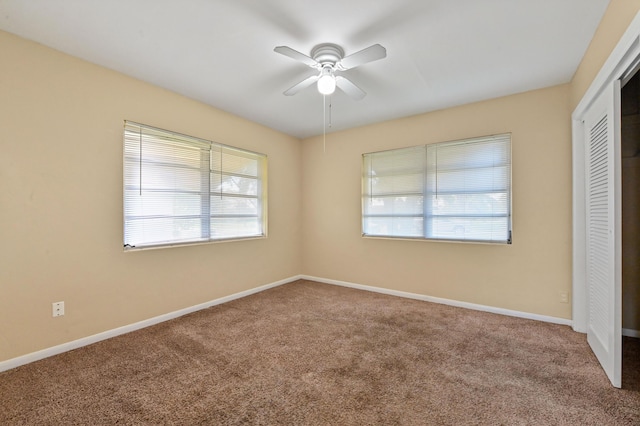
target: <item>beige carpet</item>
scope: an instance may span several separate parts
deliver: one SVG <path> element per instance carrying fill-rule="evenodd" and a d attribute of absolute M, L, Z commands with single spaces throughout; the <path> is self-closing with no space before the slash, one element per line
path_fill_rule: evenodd
<path fill-rule="evenodd" d="M 300 281 L 11 370 L 0 374 L 0 425 L 138 424 L 389 425 L 640 425 L 639 344 L 625 339 L 624 390 L 613 389 L 586 344 L 585 336 L 566 327 L 394 297 L 306 281 Z"/>

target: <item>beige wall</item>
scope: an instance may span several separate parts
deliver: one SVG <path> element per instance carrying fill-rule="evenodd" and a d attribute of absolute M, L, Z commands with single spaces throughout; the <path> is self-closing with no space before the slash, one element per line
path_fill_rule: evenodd
<path fill-rule="evenodd" d="M 635 16 L 640 10 L 640 0 L 610 0 L 610 3 L 588 48 L 577 70 L 571 83 L 570 106 L 571 111 L 573 111 L 622 36 Z"/>
<path fill-rule="evenodd" d="M 300 168 L 300 141 L 172 93 L 82 61 L 0 31 L 0 199 L 0 361 L 300 274 L 301 267 Z M 124 119 L 127 119 L 264 153 L 269 157 L 269 235 L 267 239 L 122 253 L 122 136 Z M 53 319 L 50 303 L 63 300 L 66 305 L 66 316 Z"/>
<path fill-rule="evenodd" d="M 571 318 L 570 304 L 560 302 L 560 292 L 569 292 L 571 283 L 571 145 L 568 101 L 569 85 L 549 88 L 327 135 L 324 153 L 322 136 L 303 140 L 303 254 L 303 272 L 309 275 L 563 318 Z M 361 238 L 361 157 L 362 153 L 506 132 L 512 132 L 513 172 L 513 245 L 495 245 Z"/>

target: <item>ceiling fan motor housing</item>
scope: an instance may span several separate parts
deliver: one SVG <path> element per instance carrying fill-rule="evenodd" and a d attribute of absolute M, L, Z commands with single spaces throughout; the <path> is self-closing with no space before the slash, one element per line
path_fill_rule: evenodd
<path fill-rule="evenodd" d="M 334 44 L 328 43 L 324 43 L 316 46 L 311 50 L 311 57 L 316 61 L 323 66 L 329 65 L 334 68 L 338 62 L 344 57 L 344 53 L 343 49 L 339 46 Z"/>

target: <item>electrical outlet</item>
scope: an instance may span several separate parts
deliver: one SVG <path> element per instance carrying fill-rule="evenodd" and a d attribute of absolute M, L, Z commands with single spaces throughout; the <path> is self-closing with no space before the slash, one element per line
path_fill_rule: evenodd
<path fill-rule="evenodd" d="M 64 303 L 64 301 L 59 301 L 61 302 L 56 302 L 52 303 L 52 316 L 54 317 L 63 316 L 65 312 Z"/>
<path fill-rule="evenodd" d="M 560 292 L 560 302 L 563 303 L 569 303 L 569 301 L 568 292 L 564 291 L 562 292 Z"/>

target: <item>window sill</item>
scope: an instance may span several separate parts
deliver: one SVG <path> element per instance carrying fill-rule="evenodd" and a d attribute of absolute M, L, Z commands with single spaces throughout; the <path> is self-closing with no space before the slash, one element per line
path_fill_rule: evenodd
<path fill-rule="evenodd" d="M 258 236 L 240 237 L 223 239 L 200 241 L 173 243 L 158 244 L 154 245 L 135 246 L 123 247 L 123 252 L 132 252 L 141 251 L 162 249 L 178 247 L 193 246 L 214 244 L 253 240 L 267 239 L 267 235 Z"/>
<path fill-rule="evenodd" d="M 498 241 L 476 240 L 449 239 L 439 238 L 408 237 L 383 236 L 381 235 L 373 235 L 361 234 L 362 238 L 365 239 L 397 240 L 406 241 L 434 242 L 439 243 L 453 243 L 470 244 L 493 245 L 513 245 L 512 241 Z"/>

